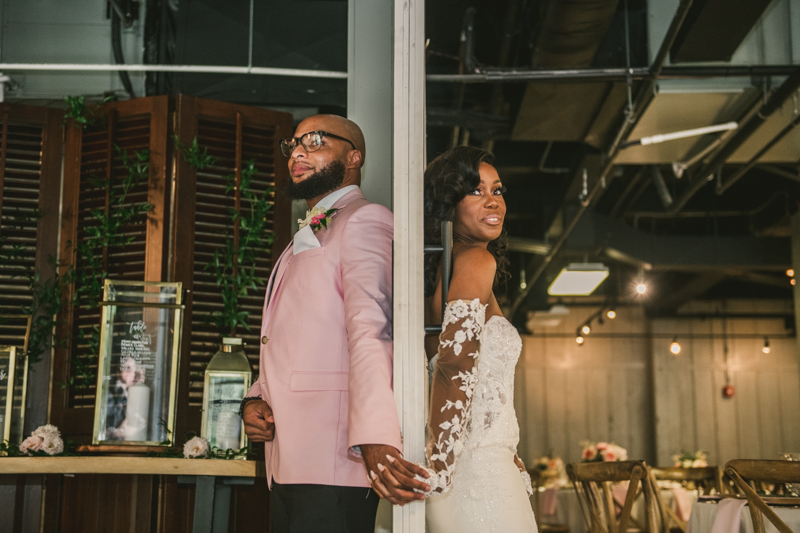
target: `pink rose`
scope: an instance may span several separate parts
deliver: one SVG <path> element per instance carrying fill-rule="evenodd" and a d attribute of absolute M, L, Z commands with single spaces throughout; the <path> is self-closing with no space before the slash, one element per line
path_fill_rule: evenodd
<path fill-rule="evenodd" d="M 40 436 L 36 436 L 32 435 L 24 440 L 19 447 L 20 453 L 27 455 L 30 455 L 29 451 L 39 451 L 43 444 L 45 440 Z"/>
<path fill-rule="evenodd" d="M 320 224 L 320 222 L 324 216 L 325 215 L 318 215 L 311 218 L 311 224 L 316 225 Z"/>
<path fill-rule="evenodd" d="M 597 450 L 593 447 L 588 447 L 584 449 L 582 453 L 582 457 L 584 460 L 591 461 L 595 459 L 597 455 Z"/>
<path fill-rule="evenodd" d="M 597 450 L 600 451 L 604 450 L 608 447 L 608 443 L 604 442 L 598 442 L 596 446 Z"/>
<path fill-rule="evenodd" d="M 617 457 L 614 451 L 609 449 L 604 449 L 601 453 L 603 460 L 608 462 L 612 462 L 617 460 Z"/>

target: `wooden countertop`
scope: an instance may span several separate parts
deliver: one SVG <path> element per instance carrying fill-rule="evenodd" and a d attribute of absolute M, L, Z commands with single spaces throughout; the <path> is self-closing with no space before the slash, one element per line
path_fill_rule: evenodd
<path fill-rule="evenodd" d="M 134 474 L 157 475 L 188 475 L 211 476 L 246 477 L 265 477 L 265 464 L 261 461 L 210 459 L 159 458 L 145 457 L 73 457 L 0 457 L 0 474 Z"/>

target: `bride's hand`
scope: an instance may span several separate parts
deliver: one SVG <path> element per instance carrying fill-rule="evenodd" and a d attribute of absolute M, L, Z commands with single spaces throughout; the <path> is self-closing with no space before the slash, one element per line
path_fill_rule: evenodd
<path fill-rule="evenodd" d="M 524 462 L 520 459 L 518 455 L 515 454 L 514 458 L 514 462 L 517 467 L 520 471 L 527 472 Z"/>
<path fill-rule="evenodd" d="M 413 478 L 417 475 L 428 477 L 427 471 L 418 465 L 405 461 L 394 447 L 382 445 L 360 445 L 361 451 L 370 482 L 378 495 L 396 505 L 403 505 L 413 501 L 424 500 L 424 495 L 419 493 L 430 490 L 429 485 Z"/>

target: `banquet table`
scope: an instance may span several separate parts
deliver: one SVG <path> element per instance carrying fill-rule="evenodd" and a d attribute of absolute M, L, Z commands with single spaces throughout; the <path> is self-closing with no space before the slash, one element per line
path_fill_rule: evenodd
<path fill-rule="evenodd" d="M 720 506 L 717 498 L 701 498 L 693 507 L 687 533 L 711 533 Z M 780 519 L 781 518 L 792 531 L 800 532 L 800 498 L 797 506 L 780 506 L 770 505 Z M 749 508 L 746 504 L 740 511 L 741 519 L 739 529 L 734 533 L 755 533 Z M 777 529 L 764 517 L 765 528 L 767 533 L 778 533 Z"/>
<path fill-rule="evenodd" d="M 571 533 L 588 533 L 588 529 L 584 521 L 577 494 L 573 488 L 563 488 L 558 491 L 555 513 L 551 515 L 543 514 L 537 518 L 540 524 L 563 524 L 568 526 Z M 635 502 L 631 516 L 644 525 L 645 519 L 643 497 L 640 495 Z M 673 510 L 677 509 L 674 494 L 670 489 L 662 489 L 660 493 L 665 505 Z M 697 501 L 698 496 L 696 491 L 687 491 L 687 495 L 692 505 Z M 533 498 L 531 500 L 533 506 Z"/>
<path fill-rule="evenodd" d="M 67 475 L 84 474 L 143 474 L 176 476 L 179 484 L 196 484 L 193 529 L 193 533 L 223 533 L 227 531 L 231 496 L 231 485 L 252 485 L 256 477 L 265 477 L 264 462 L 239 460 L 132 457 L 2 457 L 0 461 L 0 471 L 4 474 L 63 474 Z"/>

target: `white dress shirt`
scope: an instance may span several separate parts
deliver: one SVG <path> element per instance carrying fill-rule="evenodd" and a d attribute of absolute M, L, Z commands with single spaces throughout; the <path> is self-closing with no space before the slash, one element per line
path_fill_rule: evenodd
<path fill-rule="evenodd" d="M 311 226 L 307 225 L 301 229 L 295 234 L 293 242 L 293 256 L 301 252 L 315 248 L 317 248 L 321 246 Z M 338 200 L 348 193 L 354 190 L 359 189 L 359 185 L 349 185 L 333 191 L 320 200 L 315 206 L 327 210 L 331 208 Z M 333 224 L 333 219 L 328 222 Z"/>

